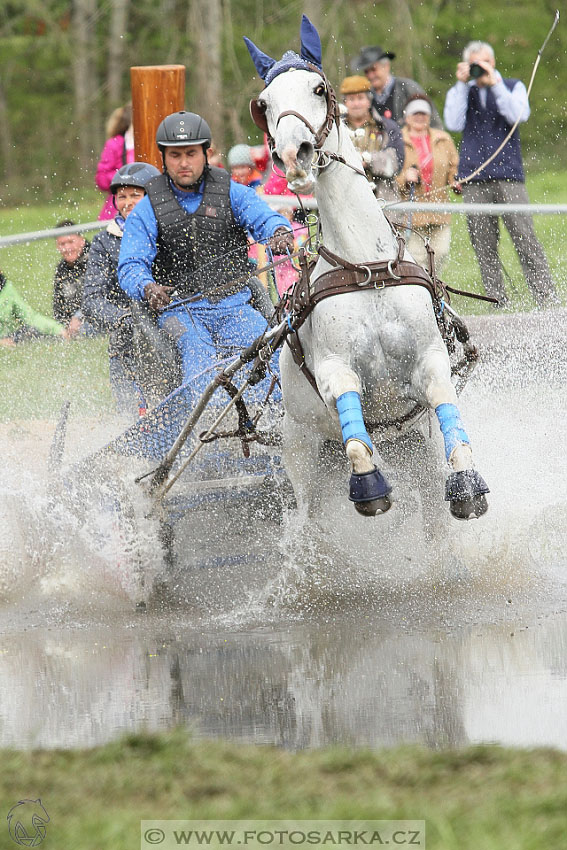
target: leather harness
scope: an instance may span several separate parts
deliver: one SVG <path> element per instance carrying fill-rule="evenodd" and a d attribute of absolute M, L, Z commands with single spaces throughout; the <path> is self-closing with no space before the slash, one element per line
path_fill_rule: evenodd
<path fill-rule="evenodd" d="M 394 286 L 418 285 L 427 289 L 431 296 L 435 314 L 442 337 L 449 348 L 450 334 L 443 316 L 443 304 L 449 302 L 448 291 L 459 292 L 440 281 L 435 275 L 433 250 L 429 251 L 429 271 L 415 263 L 402 260 L 406 241 L 398 235 L 398 254 L 395 260 L 370 262 L 365 264 L 356 264 L 346 261 L 320 245 L 317 254 L 335 267 L 322 274 L 311 286 L 310 275 L 312 267 L 308 264 L 304 250 L 300 249 L 299 258 L 301 274 L 291 293 L 281 304 L 281 313 L 289 311 L 290 317 L 285 340 L 291 351 L 295 363 L 322 401 L 314 375 L 307 365 L 302 345 L 297 332 L 317 305 L 323 300 L 336 295 L 373 289 L 377 291 Z M 455 334 L 464 347 L 465 359 L 453 369 L 453 374 L 465 366 L 470 367 L 478 356 L 477 350 L 470 342 L 470 334 L 462 321 L 457 316 L 453 322 Z M 369 430 L 385 429 L 392 426 L 401 428 L 403 424 L 418 417 L 426 408 L 417 403 L 408 413 L 394 420 L 367 424 Z"/>
<path fill-rule="evenodd" d="M 290 294 L 281 299 L 277 314 L 280 321 L 287 317 L 287 325 L 278 339 L 272 341 L 275 348 L 285 338 L 295 362 L 317 394 L 322 399 L 314 375 L 306 364 L 303 348 L 297 332 L 317 305 L 326 298 L 345 293 L 374 289 L 379 291 L 387 287 L 412 285 L 423 286 L 430 293 L 436 318 L 443 339 L 449 350 L 452 343 L 452 333 L 464 346 L 464 361 L 453 368 L 453 374 L 459 373 L 463 366 L 470 368 L 479 355 L 476 349 L 471 343 L 468 330 L 460 318 L 454 314 L 448 323 L 443 306 L 449 303 L 449 292 L 494 302 L 498 299 L 454 289 L 437 279 L 433 250 L 426 244 L 429 261 L 428 271 L 416 263 L 403 260 L 406 240 L 397 233 L 398 251 L 394 260 L 354 264 L 336 255 L 323 246 L 319 246 L 318 254 L 334 267 L 320 276 L 310 285 L 311 266 L 307 261 L 305 249 L 299 249 L 300 276 Z M 314 137 L 315 149 L 319 157 L 324 153 L 327 158 L 354 167 L 337 154 L 322 151 L 322 147 L 334 124 L 339 127 L 340 117 L 335 92 L 322 71 L 314 65 L 309 65 L 310 69 L 322 77 L 327 105 L 327 114 L 320 128 L 316 131 L 304 116 L 293 110 L 284 111 L 277 117 L 276 126 L 285 115 L 294 115 L 305 124 Z M 258 127 L 266 132 L 270 149 L 274 149 L 274 141 L 267 123 L 266 104 L 260 97 L 250 101 L 251 116 Z M 417 403 L 409 412 L 395 421 L 367 424 L 369 430 L 388 427 L 394 425 L 398 427 L 420 415 L 426 409 Z"/>

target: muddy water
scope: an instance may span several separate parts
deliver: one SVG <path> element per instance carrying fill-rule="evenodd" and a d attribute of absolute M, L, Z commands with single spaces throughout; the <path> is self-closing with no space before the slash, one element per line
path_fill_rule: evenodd
<path fill-rule="evenodd" d="M 491 487 L 489 514 L 469 525 L 451 520 L 442 501 L 433 533 L 424 533 L 414 490 L 389 457 L 398 500 L 388 515 L 371 521 L 355 515 L 344 494 L 344 469 L 324 479 L 330 491 L 320 521 L 304 525 L 289 516 L 275 533 L 259 521 L 251 529 L 256 575 L 265 579 L 237 599 L 231 574 L 235 561 L 211 560 L 202 541 L 201 560 L 177 577 L 178 599 L 139 615 L 133 610 L 139 587 L 133 574 L 135 561 L 151 576 L 161 569 L 153 527 L 141 499 L 134 500 L 137 552 L 123 545 L 123 531 L 112 512 L 88 507 L 78 521 L 72 492 L 59 501 L 45 471 L 52 424 L 17 423 L 3 428 L 6 463 L 2 473 L 2 529 L 0 533 L 0 747 L 87 747 L 133 729 L 165 729 L 184 722 L 198 734 L 299 748 L 330 744 L 388 746 L 405 741 L 441 748 L 485 741 L 521 746 L 550 745 L 567 749 L 567 486 L 565 482 L 565 375 L 561 334 L 553 323 L 542 347 L 518 353 L 516 326 L 504 337 L 491 321 L 478 324 L 489 354 L 463 393 L 461 406 L 479 468 Z M 75 423 L 71 428 L 66 460 L 81 456 L 109 433 L 106 423 Z M 129 493 L 132 473 L 114 470 Z M 237 529 L 227 529 L 227 551 L 235 544 Z"/>

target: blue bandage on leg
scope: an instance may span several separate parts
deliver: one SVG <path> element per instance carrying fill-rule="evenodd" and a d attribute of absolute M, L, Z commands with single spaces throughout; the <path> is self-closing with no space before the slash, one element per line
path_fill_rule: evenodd
<path fill-rule="evenodd" d="M 360 396 L 357 392 L 351 391 L 343 394 L 337 398 L 336 404 L 342 432 L 343 441 L 345 445 L 349 439 L 356 439 L 362 441 L 372 453 L 373 445 L 370 437 L 366 430 L 363 418 Z"/>
<path fill-rule="evenodd" d="M 439 421 L 441 431 L 444 439 L 446 459 L 449 460 L 451 453 L 457 445 L 464 444 L 470 445 L 470 441 L 462 423 L 458 408 L 454 405 L 449 403 L 446 403 L 436 406 L 435 411 Z"/>

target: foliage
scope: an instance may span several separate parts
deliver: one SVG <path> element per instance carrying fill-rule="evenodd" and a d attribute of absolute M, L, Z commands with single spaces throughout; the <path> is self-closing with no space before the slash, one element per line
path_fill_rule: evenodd
<path fill-rule="evenodd" d="M 528 81 L 538 50 L 551 23 L 554 6 L 547 0 L 521 4 L 508 0 L 495 4 L 487 0 L 384 0 L 322 3 L 318 0 L 278 2 L 271 0 L 214 0 L 221 5 L 221 42 L 222 101 L 217 108 L 222 111 L 225 149 L 235 141 L 260 140 L 248 114 L 248 100 L 261 88 L 241 37 L 247 33 L 267 53 L 279 57 L 285 49 L 298 47 L 298 29 L 301 12 L 307 10 L 320 28 L 327 74 L 335 85 L 349 72 L 349 61 L 362 44 L 378 43 L 397 53 L 396 73 L 419 79 L 441 108 L 462 48 L 472 38 L 486 39 L 495 44 L 499 66 L 505 74 Z M 90 87 L 87 105 L 88 123 L 83 126 L 77 117 L 73 82 L 78 51 L 73 29 L 73 12 L 79 1 L 48 0 L 44 3 L 12 0 L 0 10 L 0 155 L 0 178 L 4 202 L 25 203 L 54 198 L 73 187 L 92 187 L 97 158 L 104 140 L 104 118 L 118 104 L 109 100 L 106 80 L 111 12 L 116 0 L 90 0 L 94 38 Z M 120 49 L 123 67 L 121 102 L 128 100 L 128 70 L 131 65 L 181 63 L 187 67 L 187 107 L 200 103 L 195 59 L 205 34 L 194 30 L 192 10 L 206 8 L 206 0 L 193 0 L 187 5 L 178 0 L 142 0 L 129 5 L 127 32 L 122 34 Z M 565 162 L 563 139 L 566 117 L 562 73 L 567 37 L 561 23 L 544 53 L 532 96 L 532 117 L 522 131 L 527 165 L 540 169 Z M 78 162 L 79 135 L 87 132 L 88 164 L 81 173 Z"/>

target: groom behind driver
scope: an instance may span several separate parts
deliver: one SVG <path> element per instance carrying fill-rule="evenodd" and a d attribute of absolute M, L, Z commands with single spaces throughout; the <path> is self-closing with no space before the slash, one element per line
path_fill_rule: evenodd
<path fill-rule="evenodd" d="M 288 220 L 274 211 L 250 188 L 230 180 L 230 175 L 223 169 L 209 166 L 206 153 L 211 144 L 211 132 L 206 120 L 194 113 L 182 111 L 167 116 L 157 128 L 156 141 L 163 158 L 164 172 L 146 184 L 146 195 L 128 217 L 124 230 L 118 267 L 120 287 L 133 299 L 146 300 L 151 309 L 158 311 L 169 305 L 172 293 L 182 299 L 199 293 L 199 300 L 161 312 L 157 323 L 173 337 L 181 354 L 184 381 L 193 379 L 196 390 L 201 392 L 210 381 L 210 369 L 220 357 L 248 345 L 266 329 L 266 321 L 249 303 L 251 295 L 245 279 L 252 271 L 248 261 L 247 232 L 255 239 L 267 243 L 276 254 L 293 250 L 293 236 Z"/>

